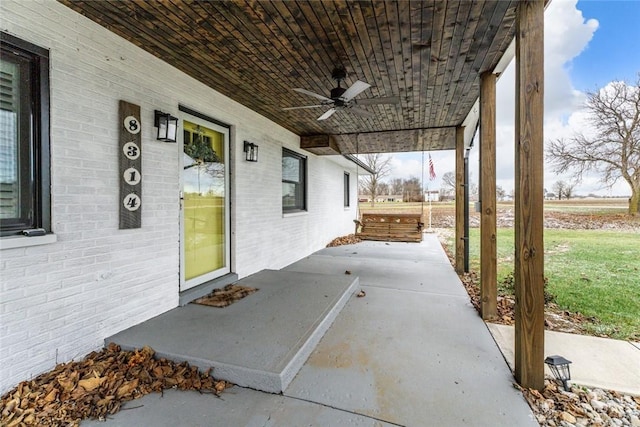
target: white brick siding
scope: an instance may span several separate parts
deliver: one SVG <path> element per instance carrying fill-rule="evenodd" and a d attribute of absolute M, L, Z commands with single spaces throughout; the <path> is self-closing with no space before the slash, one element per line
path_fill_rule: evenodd
<path fill-rule="evenodd" d="M 231 125 L 232 245 L 232 269 L 242 277 L 266 268 L 280 268 L 323 247 L 331 238 L 352 232 L 357 193 L 355 170 L 351 167 L 351 209 L 343 207 L 343 173 L 346 167 L 300 149 L 298 137 L 263 117 L 221 95 L 55 1 L 1 1 L 2 30 L 50 50 L 52 225 L 58 241 L 52 244 L 0 250 L 0 394 L 19 382 L 102 346 L 103 338 L 178 306 L 180 226 L 179 222 L 179 145 L 154 141 L 153 110 L 158 109 L 177 115 L 179 103 Z M 118 230 L 118 103 L 120 99 L 140 105 L 142 122 L 142 229 Z M 281 159 L 283 146 L 308 156 L 308 213 L 283 218 L 281 203 Z M 259 144 L 259 163 L 245 162 L 242 147 L 244 139 Z"/>

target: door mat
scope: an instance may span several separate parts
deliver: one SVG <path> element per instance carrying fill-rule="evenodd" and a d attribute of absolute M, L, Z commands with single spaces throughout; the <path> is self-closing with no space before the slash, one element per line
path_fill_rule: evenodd
<path fill-rule="evenodd" d="M 193 303 L 221 308 L 228 306 L 241 299 L 257 291 L 257 288 L 247 287 L 234 284 L 230 284 L 221 289 L 215 289 L 209 294 L 193 301 Z"/>

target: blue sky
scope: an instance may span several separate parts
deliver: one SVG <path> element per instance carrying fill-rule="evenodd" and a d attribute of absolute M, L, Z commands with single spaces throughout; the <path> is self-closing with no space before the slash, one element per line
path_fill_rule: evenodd
<path fill-rule="evenodd" d="M 575 130 L 580 129 L 581 110 L 585 100 L 585 92 L 597 90 L 612 81 L 621 79 L 634 84 L 640 71 L 640 0 L 618 1 L 600 1 L 553 0 L 545 13 L 545 140 L 570 136 Z M 513 189 L 514 127 L 514 60 L 500 78 L 497 85 L 497 146 L 500 156 L 497 165 L 497 182 L 507 193 Z M 577 194 L 587 195 L 592 193 L 604 196 L 622 196 L 631 194 L 626 183 L 620 182 L 610 188 L 601 183 L 597 175 L 586 176 L 576 187 Z M 393 154 L 393 176 L 402 178 L 421 177 L 421 153 Z M 455 168 L 454 153 L 450 151 L 435 151 L 431 153 L 434 161 L 437 179 L 431 182 L 425 176 L 423 183 L 431 189 L 439 189 L 441 176 Z M 545 167 L 545 187 L 551 189 L 554 182 L 560 179 L 571 181 L 570 175 L 559 176 L 549 167 Z M 478 150 L 476 145 L 470 154 L 471 180 L 477 183 L 478 171 Z"/>
<path fill-rule="evenodd" d="M 570 69 L 571 78 L 575 88 L 581 90 L 592 90 L 604 86 L 612 80 L 622 80 L 634 82 L 640 69 L 640 1 L 636 0 L 618 1 L 590 1 L 578 1 L 577 8 L 582 11 L 585 19 L 597 19 L 599 26 L 593 38 L 581 54 L 573 60 Z"/>

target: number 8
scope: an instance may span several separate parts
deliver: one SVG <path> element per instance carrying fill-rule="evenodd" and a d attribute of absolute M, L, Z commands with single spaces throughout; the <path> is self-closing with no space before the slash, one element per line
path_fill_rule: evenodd
<path fill-rule="evenodd" d="M 138 134 L 140 131 L 140 125 L 139 121 L 136 117 L 132 116 L 127 116 L 124 120 L 124 126 L 127 131 L 128 132 L 132 134 Z"/>

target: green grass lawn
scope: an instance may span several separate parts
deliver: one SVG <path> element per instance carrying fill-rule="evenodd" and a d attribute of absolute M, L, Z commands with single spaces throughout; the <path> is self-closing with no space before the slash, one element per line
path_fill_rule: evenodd
<path fill-rule="evenodd" d="M 547 229 L 544 236 L 545 242 L 545 275 L 548 279 L 547 291 L 555 297 L 555 302 L 564 309 L 598 319 L 597 324 L 590 326 L 593 332 L 608 335 L 615 338 L 640 340 L 640 234 L 630 232 Z M 508 277 L 513 271 L 514 236 L 513 229 L 498 229 L 498 279 L 500 292 L 511 293 L 513 289 L 509 282 Z M 479 272 L 479 229 L 473 227 L 470 231 L 470 268 Z"/>

